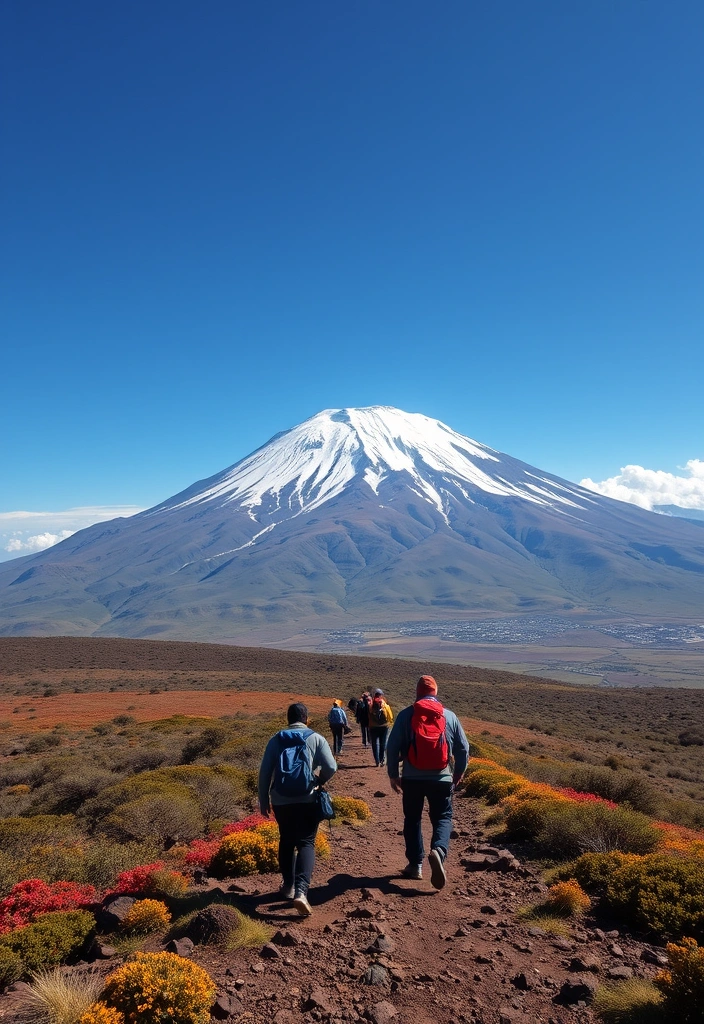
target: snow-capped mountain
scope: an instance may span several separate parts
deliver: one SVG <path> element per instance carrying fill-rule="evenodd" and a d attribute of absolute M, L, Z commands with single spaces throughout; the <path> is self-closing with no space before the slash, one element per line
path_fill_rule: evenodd
<path fill-rule="evenodd" d="M 437 420 L 387 407 L 325 411 L 279 435 L 239 463 L 132 518 L 97 525 L 40 554 L 3 564 L 0 574 L 0 633 L 98 633 L 110 635 L 216 638 L 242 637 L 253 624 L 291 623 L 331 625 L 492 612 L 513 614 L 529 610 L 696 616 L 704 606 L 704 536 L 698 526 L 605 498 L 467 438 Z"/>

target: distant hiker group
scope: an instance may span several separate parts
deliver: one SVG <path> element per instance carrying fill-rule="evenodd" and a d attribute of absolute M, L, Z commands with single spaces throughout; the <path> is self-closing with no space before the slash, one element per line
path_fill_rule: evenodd
<path fill-rule="evenodd" d="M 348 706 L 360 726 L 363 747 L 370 745 L 376 766 L 386 765 L 392 789 L 402 795 L 406 865 L 399 874 L 408 879 L 421 880 L 424 854 L 421 820 L 426 799 L 432 830 L 431 847 L 428 857 L 432 886 L 441 890 L 446 882 L 446 863 L 452 830 L 453 792 L 465 773 L 469 757 L 469 744 L 455 713 L 443 707 L 437 696 L 438 689 L 434 678 L 425 674 L 417 681 L 415 704 L 401 710 L 394 725 L 393 713 L 381 688 L 351 699 Z M 276 733 L 268 742 L 259 770 L 259 802 L 261 813 L 268 816 L 273 812 L 279 827 L 279 865 L 282 876 L 281 897 L 292 902 L 301 917 L 313 913 L 307 897 L 315 861 L 315 841 L 319 824 L 333 813 L 324 787 L 337 771 L 337 763 L 326 739 L 308 727 L 308 708 L 297 702 L 287 709 L 287 728 Z M 351 731 L 342 703 L 336 698 L 328 715 L 335 754 L 342 753 L 345 734 Z"/>

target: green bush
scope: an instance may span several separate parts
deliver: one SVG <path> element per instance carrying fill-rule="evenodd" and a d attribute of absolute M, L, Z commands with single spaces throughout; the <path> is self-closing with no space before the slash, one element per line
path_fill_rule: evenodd
<path fill-rule="evenodd" d="M 696 858 L 680 858 L 656 854 L 638 859 L 630 859 L 615 870 L 608 881 L 604 898 L 613 911 L 631 925 L 650 932 L 661 938 L 679 938 L 685 935 L 704 938 L 704 861 Z"/>
<path fill-rule="evenodd" d="M 74 817 L 70 815 L 36 815 L 31 817 L 11 817 L 0 820 L 0 848 L 4 853 L 14 856 L 24 856 L 32 846 L 50 846 L 78 838 L 78 830 Z"/>
<path fill-rule="evenodd" d="M 59 911 L 45 914 L 33 923 L 0 936 L 0 946 L 16 954 L 22 961 L 26 972 L 33 973 L 47 967 L 58 966 L 80 951 L 95 928 L 95 919 L 88 911 Z"/>
<path fill-rule="evenodd" d="M 20 956 L 8 947 L 0 945 L 0 989 L 4 988 L 18 980 L 22 975 L 24 971 L 24 967 L 23 962 Z"/>
<path fill-rule="evenodd" d="M 588 853 L 581 856 L 576 860 L 560 867 L 553 875 L 556 879 L 565 881 L 571 879 L 577 880 L 584 890 L 596 896 L 603 896 L 606 892 L 610 881 L 614 874 L 626 863 L 634 860 L 634 856 L 614 851 L 608 853 L 598 854 Z"/>
<path fill-rule="evenodd" d="M 660 801 L 659 795 L 643 777 L 620 769 L 612 770 L 607 768 L 591 767 L 582 767 L 572 771 L 568 785 L 579 792 L 592 793 L 620 804 L 627 803 L 634 809 L 651 816 L 658 812 Z"/>
<path fill-rule="evenodd" d="M 545 855 L 561 859 L 575 857 L 587 851 L 606 852 L 617 850 L 642 854 L 652 852 L 660 842 L 660 834 L 645 815 L 627 808 L 613 808 L 601 802 L 574 803 L 566 801 L 541 798 L 517 800 L 507 811 L 505 822 L 508 835 L 515 839 L 533 841 Z"/>

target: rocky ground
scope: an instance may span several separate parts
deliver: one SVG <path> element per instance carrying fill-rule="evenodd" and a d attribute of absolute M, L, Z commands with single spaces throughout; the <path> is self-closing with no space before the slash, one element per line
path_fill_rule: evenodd
<path fill-rule="evenodd" d="M 272 942 L 262 949 L 220 955 L 210 946 L 181 947 L 213 975 L 220 993 L 217 1016 L 242 1024 L 281 1024 L 363 1022 L 407 1024 L 510 1024 L 521 1021 L 549 1024 L 593 1021 L 589 995 L 601 980 L 634 976 L 652 977 L 662 952 L 608 928 L 610 923 L 588 918 L 572 928 L 567 939 L 547 934 L 516 917 L 518 909 L 536 901 L 545 888 L 538 871 L 496 851 L 486 841 L 482 810 L 472 799 L 456 799 L 454 842 L 448 859 L 448 886 L 438 893 L 427 880 L 412 882 L 398 877 L 404 863 L 400 798 L 391 790 L 385 770 L 375 767 L 356 735 L 347 740 L 331 790 L 336 794 L 363 798 L 372 806 L 373 818 L 366 824 L 335 822 L 330 834 L 332 857 L 317 864 L 310 899 L 314 914 L 303 921 L 277 895 L 280 877 L 272 875 L 238 880 L 231 889 L 241 910 L 258 915 L 278 930 Z M 22 1020 L 22 985 L 0 999 L 0 1019 L 9 1023 Z M 99 962 L 106 974 L 118 961 L 113 959 Z M 203 885 L 228 889 L 228 884 L 208 880 Z"/>

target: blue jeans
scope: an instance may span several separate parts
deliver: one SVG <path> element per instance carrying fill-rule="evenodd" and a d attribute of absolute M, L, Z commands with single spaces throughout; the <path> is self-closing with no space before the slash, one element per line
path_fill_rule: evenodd
<path fill-rule="evenodd" d="M 384 727 L 370 727 L 370 733 L 371 743 L 373 756 L 376 764 L 382 764 L 385 760 L 387 739 L 389 730 L 388 725 Z"/>
<path fill-rule="evenodd" d="M 338 725 L 331 725 L 331 729 L 333 741 L 333 755 L 341 752 L 343 748 L 343 742 L 344 728 L 342 724 Z"/>
<path fill-rule="evenodd" d="M 424 857 L 424 847 L 421 826 L 421 822 L 425 799 L 427 798 L 429 815 L 433 827 L 431 845 L 431 849 L 440 848 L 446 857 L 449 849 L 453 810 L 452 789 L 452 781 L 416 780 L 402 779 L 403 790 L 404 836 L 406 847 L 406 856 L 409 864 L 422 864 Z"/>

